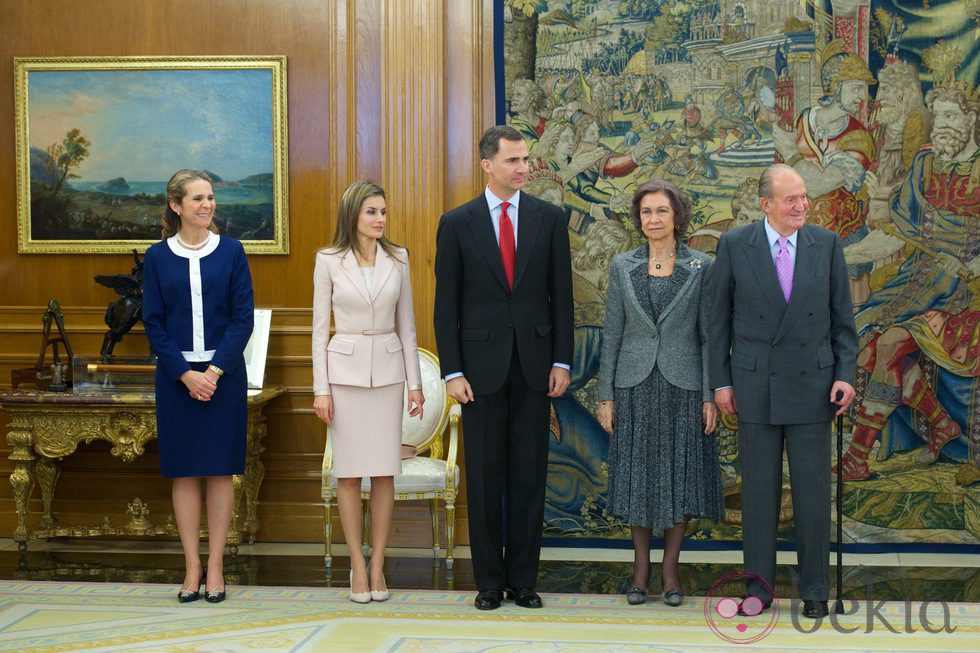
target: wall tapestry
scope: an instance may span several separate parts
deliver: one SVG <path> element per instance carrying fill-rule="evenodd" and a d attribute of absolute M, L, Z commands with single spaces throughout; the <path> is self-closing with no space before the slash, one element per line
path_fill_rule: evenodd
<path fill-rule="evenodd" d="M 695 215 L 688 244 L 711 254 L 724 231 L 763 218 L 757 199 L 758 174 L 775 160 L 792 165 L 805 179 L 812 203 L 809 221 L 838 232 L 844 243 L 861 346 L 856 401 L 849 416 L 843 457 L 845 542 L 980 544 L 980 160 L 977 149 L 980 0 L 813 0 L 504 0 L 498 19 L 498 116 L 521 131 L 529 143 L 533 165 L 526 191 L 560 205 L 566 214 L 573 249 L 576 343 L 571 392 L 553 403 L 545 535 L 572 538 L 625 537 L 629 528 L 605 513 L 608 437 L 595 420 L 595 389 L 609 263 L 613 255 L 640 244 L 627 216 L 632 192 L 640 183 L 656 176 L 673 181 L 692 197 Z M 725 523 L 692 523 L 688 535 L 701 540 L 740 540 L 740 469 L 734 420 L 726 420 L 718 432 L 726 497 Z M 791 538 L 792 504 L 785 484 L 781 536 Z"/>

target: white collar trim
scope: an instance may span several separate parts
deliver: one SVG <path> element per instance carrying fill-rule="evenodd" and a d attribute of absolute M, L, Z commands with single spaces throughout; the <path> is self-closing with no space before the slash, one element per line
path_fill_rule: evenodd
<path fill-rule="evenodd" d="M 204 257 L 215 251 L 218 246 L 220 239 L 220 235 L 212 232 L 209 237 L 205 246 L 198 250 L 190 250 L 181 245 L 177 240 L 176 235 L 170 237 L 166 241 L 171 251 L 176 255 L 183 258 L 191 259 L 195 259 Z"/>

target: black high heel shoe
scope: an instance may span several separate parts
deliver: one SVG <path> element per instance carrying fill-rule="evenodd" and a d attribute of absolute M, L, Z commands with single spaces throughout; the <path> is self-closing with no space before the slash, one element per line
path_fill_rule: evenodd
<path fill-rule="evenodd" d="M 179 603 L 187 603 L 195 601 L 200 598 L 200 586 L 206 582 L 206 571 L 204 571 L 199 582 L 198 589 L 193 591 L 180 589 L 178 593 L 178 599 Z"/>
<path fill-rule="evenodd" d="M 218 603 L 223 602 L 226 598 L 226 592 L 224 588 L 220 591 L 205 591 L 205 600 L 210 603 Z"/>

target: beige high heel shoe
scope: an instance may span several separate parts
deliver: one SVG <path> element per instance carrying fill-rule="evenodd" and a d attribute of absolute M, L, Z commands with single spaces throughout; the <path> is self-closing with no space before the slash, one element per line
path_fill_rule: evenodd
<path fill-rule="evenodd" d="M 352 589 L 353 585 L 353 569 L 350 572 L 350 583 L 351 589 L 349 593 L 349 597 L 350 601 L 360 604 L 366 604 L 372 601 L 372 592 L 368 591 L 355 593 Z"/>
<path fill-rule="evenodd" d="M 384 602 L 390 598 L 390 594 L 385 584 L 386 589 L 382 590 L 377 590 L 371 589 L 370 592 L 371 599 L 376 602 Z M 369 573 L 369 585 L 370 583 L 370 571 Z M 369 570 L 371 565 L 368 565 Z"/>
<path fill-rule="evenodd" d="M 375 590 L 371 589 L 370 594 L 371 600 L 377 602 L 382 602 L 386 601 L 390 598 L 390 594 L 387 589 L 381 590 Z"/>

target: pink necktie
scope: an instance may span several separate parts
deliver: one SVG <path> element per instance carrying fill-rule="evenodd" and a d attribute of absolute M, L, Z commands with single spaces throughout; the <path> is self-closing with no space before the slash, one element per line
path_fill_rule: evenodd
<path fill-rule="evenodd" d="M 509 202 L 502 202 L 499 226 L 499 244 L 502 263 L 509 287 L 513 289 L 515 255 L 516 249 L 513 225 L 507 213 L 507 210 L 509 206 Z"/>
<path fill-rule="evenodd" d="M 778 279 L 786 302 L 789 303 L 792 291 L 793 273 L 793 262 L 788 249 L 788 239 L 782 236 L 778 238 L 778 243 L 780 248 L 775 259 L 775 263 Z"/>

